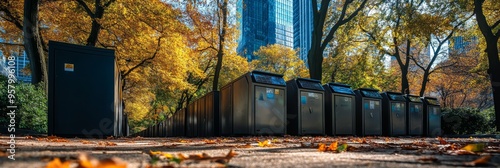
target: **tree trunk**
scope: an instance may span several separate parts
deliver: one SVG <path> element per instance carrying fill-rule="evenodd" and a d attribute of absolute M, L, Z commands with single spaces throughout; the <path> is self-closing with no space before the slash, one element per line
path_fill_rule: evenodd
<path fill-rule="evenodd" d="M 428 82 L 429 76 L 429 72 L 427 71 L 425 71 L 422 79 L 422 82 L 420 91 L 419 96 L 422 96 L 420 97 L 424 96 L 426 88 L 426 86 Z"/>
<path fill-rule="evenodd" d="M 313 31 L 311 48 L 310 49 L 308 53 L 308 62 L 310 78 L 313 79 L 320 80 L 321 82 L 322 76 L 322 63 L 323 59 L 321 47 L 321 40 L 322 36 L 321 31 L 315 29 Z"/>
<path fill-rule="evenodd" d="M 484 15 L 482 7 L 484 0 L 474 0 L 474 12 L 476 15 L 476 19 L 479 28 L 486 40 L 487 46 L 486 50 L 488 58 L 489 67 L 488 72 L 490 78 L 494 100 L 494 103 L 496 120 L 495 122 L 497 131 L 500 131 L 500 62 L 498 52 L 498 48 L 497 44 L 500 34 L 498 29 L 495 35 L 492 29 L 488 24 L 485 15 Z"/>
<path fill-rule="evenodd" d="M 409 88 L 408 73 L 408 67 L 406 66 L 401 66 L 401 76 L 402 74 L 401 83 L 401 93 L 406 94 L 410 94 Z"/>
<path fill-rule="evenodd" d="M 37 84 L 43 81 L 47 84 L 48 77 L 47 74 L 46 58 L 43 50 L 43 46 L 39 32 L 38 22 L 38 18 L 39 0 L 24 0 L 24 20 L 23 24 L 24 43 L 25 51 L 28 56 L 30 61 L 31 73 L 31 78 L 32 76 L 31 83 L 33 84 Z M 47 92 L 47 87 L 45 87 L 45 92 Z"/>
<path fill-rule="evenodd" d="M 96 46 L 96 44 L 98 40 L 99 33 L 101 29 L 101 24 L 96 20 L 102 18 L 104 13 L 104 9 L 102 6 L 98 5 L 96 5 L 95 17 L 92 18 L 92 24 L 91 31 L 87 39 L 87 46 Z"/>
<path fill-rule="evenodd" d="M 222 26 L 220 29 L 221 32 L 219 34 L 219 46 L 217 54 L 217 61 L 216 66 L 213 83 L 213 87 L 212 90 L 214 91 L 218 91 L 218 85 L 220 73 L 222 67 L 222 63 L 224 54 L 225 36 L 226 35 L 227 19 L 227 4 L 228 6 L 227 0 L 224 0 L 222 6 L 221 5 L 222 17 Z"/>
<path fill-rule="evenodd" d="M 489 64 L 488 75 L 489 73 L 492 88 L 494 104 L 495 114 L 496 121 L 495 119 L 497 131 L 500 131 L 500 63 L 498 53 L 498 49 L 497 45 L 498 37 L 494 38 L 489 39 L 491 40 L 487 40 L 487 49 L 486 49 L 488 56 Z"/>

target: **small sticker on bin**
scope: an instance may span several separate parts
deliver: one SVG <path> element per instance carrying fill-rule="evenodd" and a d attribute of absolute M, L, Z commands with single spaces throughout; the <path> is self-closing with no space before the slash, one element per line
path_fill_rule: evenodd
<path fill-rule="evenodd" d="M 64 63 L 64 70 L 70 72 L 74 72 L 74 64 L 66 63 Z"/>

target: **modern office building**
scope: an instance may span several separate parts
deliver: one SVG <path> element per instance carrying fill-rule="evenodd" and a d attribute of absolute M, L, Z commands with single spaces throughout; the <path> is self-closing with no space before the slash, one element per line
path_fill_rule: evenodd
<path fill-rule="evenodd" d="M 252 54 L 262 46 L 265 46 L 269 44 L 280 44 L 292 48 L 294 47 L 293 8 L 293 0 L 238 0 L 237 5 L 237 10 L 240 15 L 239 19 L 241 36 L 240 34 L 239 45 L 237 50 L 239 54 L 247 58 L 248 61 L 251 61 L 257 57 Z"/>
<path fill-rule="evenodd" d="M 312 0 L 293 0 L 293 17 L 294 39 L 294 44 L 293 49 L 299 49 L 298 55 L 301 60 L 307 65 L 307 55 L 311 45 L 313 26 Z"/>

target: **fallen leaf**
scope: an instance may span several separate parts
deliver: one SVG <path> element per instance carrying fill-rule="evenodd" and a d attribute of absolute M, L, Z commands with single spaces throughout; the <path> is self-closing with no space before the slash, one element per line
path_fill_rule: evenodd
<path fill-rule="evenodd" d="M 61 162 L 62 161 L 58 158 L 54 158 L 53 160 L 49 162 L 46 166 L 46 168 L 68 168 L 70 167 L 70 163 L 69 161 Z"/>
<path fill-rule="evenodd" d="M 24 138 L 29 139 L 33 139 L 33 137 L 31 136 L 27 136 Z"/>
<path fill-rule="evenodd" d="M 424 157 L 417 159 L 418 161 L 427 162 L 438 162 L 439 160 L 437 158 L 433 157 Z"/>
<path fill-rule="evenodd" d="M 206 144 L 215 144 L 218 143 L 214 140 L 211 140 L 205 139 L 203 140 L 205 143 Z"/>
<path fill-rule="evenodd" d="M 338 145 L 337 152 L 343 152 L 347 150 L 348 149 L 348 145 L 345 143 L 343 144 L 339 146 Z"/>
<path fill-rule="evenodd" d="M 92 144 L 92 142 L 86 140 L 82 140 L 79 142 L 82 142 L 84 144 Z"/>
<path fill-rule="evenodd" d="M 325 152 L 327 149 L 326 145 L 322 143 L 321 143 L 317 146 L 319 146 L 318 149 L 318 151 L 323 152 Z"/>
<path fill-rule="evenodd" d="M 488 156 L 483 156 L 473 161 L 469 162 L 465 162 L 464 164 L 468 166 L 475 166 L 484 165 L 488 165 L 489 161 L 491 157 L 490 155 L 486 155 Z"/>
<path fill-rule="evenodd" d="M 330 151 L 336 151 L 338 146 L 338 142 L 336 141 L 330 144 L 330 146 L 325 150 Z"/>
<path fill-rule="evenodd" d="M 443 139 L 444 138 L 438 137 L 437 138 L 439 141 L 441 145 L 445 145 L 449 143 Z"/>
<path fill-rule="evenodd" d="M 258 146 L 261 147 L 272 147 L 271 141 L 267 140 L 266 140 L 262 142 L 258 141 Z"/>
<path fill-rule="evenodd" d="M 385 142 L 390 142 L 390 138 L 385 138 Z"/>
<path fill-rule="evenodd" d="M 485 144 L 483 143 L 479 143 L 477 144 L 469 144 L 462 148 L 462 150 L 465 150 L 471 152 L 482 152 L 484 150 L 485 146 Z"/>
<path fill-rule="evenodd" d="M 94 167 L 96 168 L 127 168 L 127 163 L 125 162 L 121 159 L 116 157 L 112 157 L 107 159 L 99 160 L 98 164 Z"/>

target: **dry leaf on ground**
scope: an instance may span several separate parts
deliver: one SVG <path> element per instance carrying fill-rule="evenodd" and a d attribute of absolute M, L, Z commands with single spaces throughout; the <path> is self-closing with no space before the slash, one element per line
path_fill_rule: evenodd
<path fill-rule="evenodd" d="M 71 162 L 68 161 L 62 162 L 61 161 L 59 158 L 55 158 L 46 165 L 46 168 L 69 168 L 71 163 Z"/>
<path fill-rule="evenodd" d="M 462 148 L 462 150 L 464 150 L 472 152 L 482 152 L 484 150 L 485 146 L 485 144 L 483 143 L 479 143 L 477 144 L 469 144 Z"/>
<path fill-rule="evenodd" d="M 270 140 L 266 140 L 262 142 L 258 141 L 258 146 L 261 147 L 270 147 L 274 146 L 272 145 Z"/>
<path fill-rule="evenodd" d="M 449 143 L 441 137 L 437 137 L 437 138 L 439 141 L 441 145 L 445 145 Z"/>
<path fill-rule="evenodd" d="M 464 164 L 468 166 L 475 166 L 486 165 L 488 164 L 490 159 L 491 159 L 491 156 L 489 155 L 485 156 L 483 156 L 473 161 L 469 162 L 465 162 Z"/>

